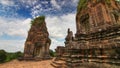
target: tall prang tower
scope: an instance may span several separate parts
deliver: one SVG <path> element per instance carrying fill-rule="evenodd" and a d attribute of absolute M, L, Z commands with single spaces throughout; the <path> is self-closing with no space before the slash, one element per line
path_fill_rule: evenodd
<path fill-rule="evenodd" d="M 74 38 L 71 30 L 70 32 L 70 29 L 68 29 L 68 33 L 65 39 L 65 51 L 67 51 L 63 54 L 64 58 L 66 55 L 67 59 L 66 60 L 70 66 L 71 67 L 78 64 L 78 66 L 81 62 L 86 61 L 104 62 L 103 60 L 110 62 L 111 59 L 115 59 L 119 57 L 120 57 L 120 54 L 118 57 L 118 53 L 116 51 L 117 48 L 120 48 L 120 3 L 116 0 L 79 0 L 78 6 L 77 6 L 76 23 L 76 33 Z M 114 62 L 116 61 L 111 61 Z"/>
<path fill-rule="evenodd" d="M 32 60 L 30 59 L 38 60 L 49 59 L 50 58 L 49 49 L 51 42 L 50 37 L 49 39 L 49 34 L 47 30 L 45 19 L 45 17 L 43 16 L 38 16 L 40 17 L 36 17 L 32 22 L 31 20 L 31 27 L 28 33 L 28 36 L 25 43 L 24 54 L 24 59 L 27 60 Z"/>
<path fill-rule="evenodd" d="M 114 0 L 83 0 L 79 1 L 77 9 L 76 22 L 77 31 L 76 33 L 76 37 L 78 37 L 82 34 L 86 34 L 95 32 L 99 31 L 103 29 L 106 29 L 114 25 L 120 24 L 120 12 L 119 14 L 120 10 L 120 6 L 119 3 Z"/>

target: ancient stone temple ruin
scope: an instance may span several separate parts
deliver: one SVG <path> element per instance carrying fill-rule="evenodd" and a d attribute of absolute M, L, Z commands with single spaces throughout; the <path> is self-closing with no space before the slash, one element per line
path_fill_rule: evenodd
<path fill-rule="evenodd" d="M 68 66 L 73 67 L 77 66 L 78 65 L 82 62 L 105 62 L 112 63 L 112 59 L 117 60 L 120 58 L 120 54 L 119 56 L 115 51 L 116 49 L 120 47 L 120 3 L 115 0 L 80 0 L 78 4 L 76 18 L 76 33 L 74 38 L 73 35 L 72 30 L 71 32 L 69 28 L 68 30 L 68 34 L 65 39 L 66 39 L 65 44 L 65 53 L 61 56 L 64 56 L 60 58 L 66 57 L 65 61 L 66 61 Z"/>
<path fill-rule="evenodd" d="M 55 49 L 56 53 L 56 57 L 62 57 L 65 51 L 65 47 L 63 46 L 59 46 Z"/>
<path fill-rule="evenodd" d="M 51 40 L 49 38 L 49 33 L 48 33 L 45 21 L 45 17 L 43 16 L 41 16 L 36 18 L 32 21 L 31 22 L 31 27 L 28 33 L 28 35 L 27 39 L 25 43 L 24 54 L 24 59 L 45 59 L 50 58 L 49 52 L 49 48 L 51 43 Z"/>

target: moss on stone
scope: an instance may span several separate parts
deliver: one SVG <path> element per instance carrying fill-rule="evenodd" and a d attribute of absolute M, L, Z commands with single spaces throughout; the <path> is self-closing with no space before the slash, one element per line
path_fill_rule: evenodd
<path fill-rule="evenodd" d="M 45 20 L 45 16 L 40 16 L 38 17 L 37 17 L 31 21 L 31 25 L 35 25 L 36 24 L 41 25 Z"/>
<path fill-rule="evenodd" d="M 81 11 L 81 10 L 87 6 L 87 0 L 79 0 L 77 8 L 77 12 Z"/>
<path fill-rule="evenodd" d="M 111 5 L 111 4 L 110 0 L 105 0 L 106 4 Z"/>
<path fill-rule="evenodd" d="M 87 2 L 90 0 L 79 0 L 77 8 L 77 12 L 78 12 L 87 7 Z M 105 0 L 105 3 L 109 5 L 111 5 L 111 4 L 110 0 Z M 97 0 L 97 2 L 101 1 L 102 0 Z"/>

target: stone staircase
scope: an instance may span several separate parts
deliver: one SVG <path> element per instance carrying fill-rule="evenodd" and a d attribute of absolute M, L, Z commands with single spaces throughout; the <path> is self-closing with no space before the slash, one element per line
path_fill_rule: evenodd
<path fill-rule="evenodd" d="M 69 68 L 66 66 L 66 62 L 62 60 L 56 60 L 56 59 L 55 57 L 52 61 L 51 65 L 56 68 Z"/>

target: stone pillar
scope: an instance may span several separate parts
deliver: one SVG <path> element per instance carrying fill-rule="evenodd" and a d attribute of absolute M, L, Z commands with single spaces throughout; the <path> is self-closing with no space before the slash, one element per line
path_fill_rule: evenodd
<path fill-rule="evenodd" d="M 49 43 L 47 43 L 47 51 L 46 49 L 48 55 L 49 53 Z"/>
<path fill-rule="evenodd" d="M 47 53 L 47 43 L 44 48 L 45 48 L 45 57 Z"/>
<path fill-rule="evenodd" d="M 40 54 L 41 52 L 40 57 L 41 58 L 43 54 L 43 47 L 42 49 L 43 45 L 40 49 Z"/>
<path fill-rule="evenodd" d="M 35 56 L 39 55 L 38 54 L 38 52 L 36 51 L 38 51 L 36 47 Z"/>
<path fill-rule="evenodd" d="M 41 51 L 42 50 L 40 46 L 39 53 L 38 57 L 41 57 L 42 54 Z"/>
<path fill-rule="evenodd" d="M 46 45 L 42 46 L 42 58 L 46 57 L 45 56 L 45 46 Z"/>
<path fill-rule="evenodd" d="M 37 51 L 35 47 L 34 50 L 33 56 L 34 58 L 37 54 L 36 55 Z"/>

